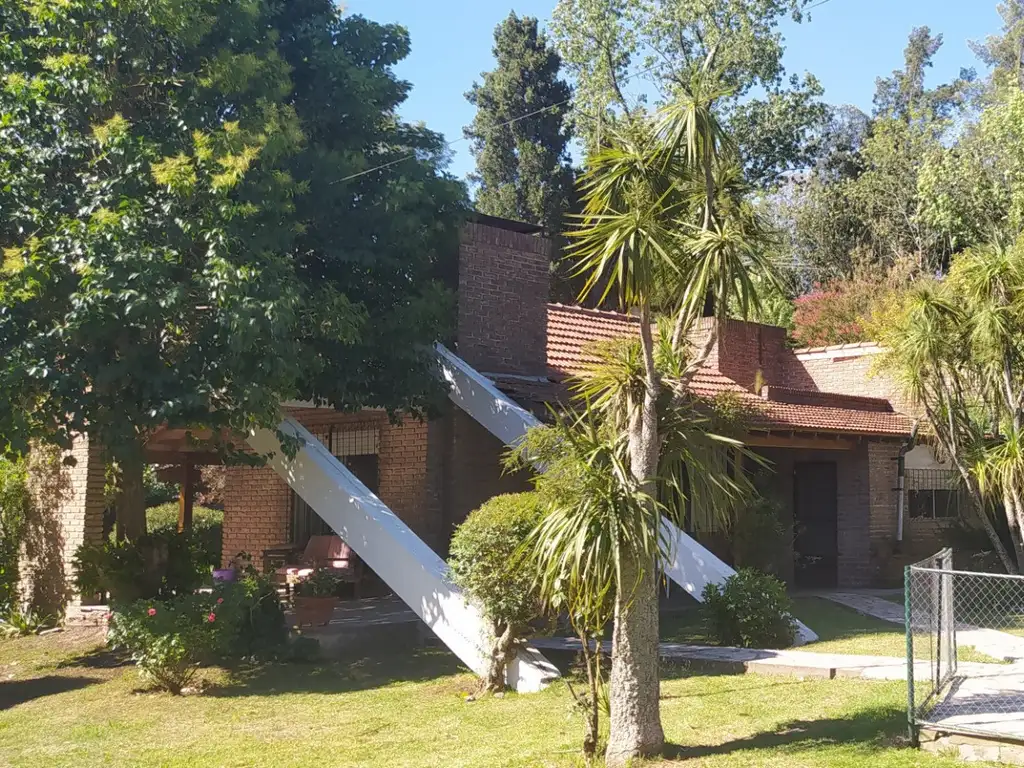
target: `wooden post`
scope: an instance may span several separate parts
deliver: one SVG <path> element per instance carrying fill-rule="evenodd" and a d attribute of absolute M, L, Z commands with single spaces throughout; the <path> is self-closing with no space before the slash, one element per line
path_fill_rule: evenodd
<path fill-rule="evenodd" d="M 194 491 L 195 469 L 191 461 L 186 459 L 183 464 L 182 482 L 179 497 L 179 506 L 178 529 L 179 533 L 192 530 L 193 520 L 193 509 Z"/>

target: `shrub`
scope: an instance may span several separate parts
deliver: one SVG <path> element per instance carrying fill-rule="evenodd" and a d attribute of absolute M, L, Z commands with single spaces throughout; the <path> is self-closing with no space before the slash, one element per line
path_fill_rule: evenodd
<path fill-rule="evenodd" d="M 27 471 L 24 462 L 20 460 L 14 461 L 0 459 L 0 613 L 6 613 L 15 608 L 19 576 L 18 569 L 19 551 L 21 536 L 29 510 L 30 500 L 27 484 Z"/>
<path fill-rule="evenodd" d="M 209 553 L 201 536 L 195 532 L 178 534 L 176 530 L 164 528 L 146 535 L 133 542 L 108 540 L 98 544 L 84 543 L 76 551 L 73 563 L 77 588 L 84 594 L 107 595 L 113 603 L 128 603 L 140 599 L 165 599 L 193 592 L 207 580 L 211 567 Z"/>
<path fill-rule="evenodd" d="M 708 631 L 721 645 L 749 648 L 785 648 L 793 643 L 796 624 L 791 614 L 792 604 L 781 581 L 776 578 L 748 568 L 741 570 L 726 580 L 723 586 L 708 584 L 703 591 L 701 611 Z"/>
<path fill-rule="evenodd" d="M 108 638 L 113 648 L 127 650 L 143 675 L 160 687 L 177 694 L 192 681 L 201 664 L 269 654 L 283 648 L 288 635 L 283 614 L 274 585 L 266 578 L 253 572 L 243 574 L 237 582 L 220 585 L 210 593 L 181 595 L 168 600 L 141 600 L 116 609 L 111 618 Z"/>
<path fill-rule="evenodd" d="M 324 567 L 317 569 L 306 578 L 296 584 L 294 591 L 297 596 L 306 597 L 336 597 L 341 581 L 331 569 Z"/>
<path fill-rule="evenodd" d="M 198 505 L 193 508 L 193 523 L 191 533 L 193 541 L 193 549 L 196 560 L 213 568 L 219 567 L 222 561 L 222 541 L 223 511 Z M 166 536 L 176 534 L 178 519 L 178 504 L 173 502 L 147 508 L 147 529 L 152 534 Z"/>
<path fill-rule="evenodd" d="M 471 513 L 455 532 L 452 540 L 449 561 L 451 578 L 481 610 L 491 625 L 494 641 L 491 657 L 493 662 L 484 683 L 486 690 L 501 691 L 504 687 L 506 665 L 514 657 L 516 646 L 540 613 L 539 602 L 533 583 L 533 574 L 522 561 L 520 551 L 528 536 L 544 514 L 537 493 L 504 494 L 493 498 Z"/>
<path fill-rule="evenodd" d="M 205 595 L 188 595 L 164 602 L 141 600 L 115 612 L 111 618 L 108 638 L 113 648 L 128 651 L 144 678 L 177 695 L 192 681 L 201 663 L 218 658 L 220 650 L 228 646 L 226 637 L 235 627 L 229 622 L 217 621 L 222 598 Z"/>

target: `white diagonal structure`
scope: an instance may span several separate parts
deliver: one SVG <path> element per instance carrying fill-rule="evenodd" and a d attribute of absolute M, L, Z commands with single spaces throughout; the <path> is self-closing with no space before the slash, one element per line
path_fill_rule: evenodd
<path fill-rule="evenodd" d="M 434 632 L 442 642 L 478 675 L 483 675 L 487 667 L 489 653 L 487 625 L 477 608 L 467 602 L 463 594 L 447 580 L 447 564 L 307 430 L 293 419 L 287 418 L 278 427 L 282 434 L 301 439 L 301 446 L 292 460 L 286 457 L 275 430 L 261 429 L 249 436 L 248 442 L 257 453 L 270 456 L 268 464 L 341 536 L 358 555 Z M 507 671 L 507 683 L 521 692 L 537 692 L 560 673 L 535 649 L 522 649 Z"/>
<path fill-rule="evenodd" d="M 438 342 L 436 348 L 443 378 L 449 386 L 449 396 L 452 401 L 506 445 L 513 446 L 524 436 L 527 430 L 540 424 L 537 418 L 505 395 L 487 378 Z M 710 583 L 720 584 L 736 573 L 733 569 L 707 549 L 668 521 L 663 521 L 663 535 L 669 543 L 670 555 L 665 565 L 665 575 L 699 601 L 705 586 Z M 819 636 L 802 623 L 798 621 L 797 640 L 801 644 L 817 640 Z"/>

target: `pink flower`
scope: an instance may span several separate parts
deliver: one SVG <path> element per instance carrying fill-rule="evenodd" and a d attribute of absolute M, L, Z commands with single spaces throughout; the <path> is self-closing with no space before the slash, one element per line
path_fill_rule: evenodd
<path fill-rule="evenodd" d="M 217 604 L 222 604 L 224 600 L 222 597 L 217 599 Z"/>
<path fill-rule="evenodd" d="M 208 622 L 210 622 L 210 623 L 214 622 L 216 617 L 214 613 L 210 613 L 208 617 Z"/>
<path fill-rule="evenodd" d="M 113 613 L 112 612 L 109 612 L 105 613 L 104 618 L 108 621 L 113 617 Z"/>
<path fill-rule="evenodd" d="M 155 608 L 150 607 L 148 610 L 148 615 L 151 616 L 155 616 L 157 612 Z"/>

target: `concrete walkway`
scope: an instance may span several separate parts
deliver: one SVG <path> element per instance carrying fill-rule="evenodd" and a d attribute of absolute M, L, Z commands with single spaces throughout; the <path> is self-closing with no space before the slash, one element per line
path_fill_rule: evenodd
<path fill-rule="evenodd" d="M 819 653 L 803 650 L 769 650 L 660 643 L 661 659 L 687 662 L 702 668 L 730 672 L 744 672 L 832 679 L 839 677 L 879 680 L 905 680 L 907 668 L 905 660 L 899 657 Z M 1024 672 L 1024 666 L 1017 670 L 1016 666 L 976 663 L 961 663 L 957 666 L 961 674 L 983 676 L 1002 674 L 1015 670 Z M 530 645 L 542 650 L 580 651 L 581 642 L 573 638 L 535 638 Z M 927 661 L 915 662 L 915 675 L 930 675 L 930 667 Z M 611 642 L 605 641 L 601 648 L 606 653 L 611 653 Z"/>
<path fill-rule="evenodd" d="M 980 652 L 997 659 L 1012 661 L 1024 660 L 1024 638 L 998 630 L 982 628 L 967 624 L 957 624 L 956 637 L 958 646 L 971 646 Z M 850 608 L 862 614 L 904 626 L 905 622 L 905 610 L 902 604 L 895 603 L 869 591 L 855 592 L 822 592 L 819 596 Z"/>

